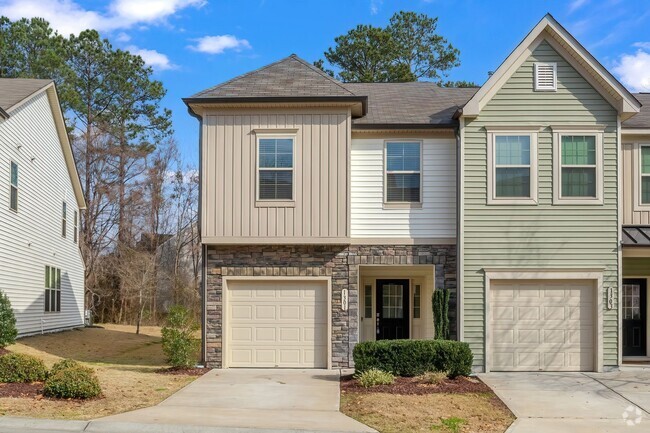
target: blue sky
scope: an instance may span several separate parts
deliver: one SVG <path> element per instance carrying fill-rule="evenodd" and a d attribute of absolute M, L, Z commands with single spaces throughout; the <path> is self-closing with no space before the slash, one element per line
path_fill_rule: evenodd
<path fill-rule="evenodd" d="M 439 18 L 439 32 L 461 51 L 461 66 L 450 71 L 449 79 L 484 82 L 488 72 L 495 69 L 545 13 L 550 12 L 632 91 L 650 91 L 650 2 L 643 0 L 570 0 L 566 1 L 516 0 L 330 0 L 326 1 L 234 0 L 0 0 L 0 14 L 13 18 L 42 16 L 63 34 L 76 33 L 87 27 L 96 28 L 116 46 L 138 53 L 155 69 L 155 77 L 163 82 L 168 91 L 163 105 L 173 110 L 174 133 L 186 164 L 196 164 L 198 160 L 198 122 L 188 115 L 181 98 L 294 53 L 310 61 L 318 60 L 337 36 L 360 23 L 384 26 L 395 11 L 411 10 Z"/>

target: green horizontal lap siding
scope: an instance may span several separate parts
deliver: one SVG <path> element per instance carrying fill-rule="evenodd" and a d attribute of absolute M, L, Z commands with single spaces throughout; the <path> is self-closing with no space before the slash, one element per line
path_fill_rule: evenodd
<path fill-rule="evenodd" d="M 604 286 L 617 288 L 617 112 L 566 61 L 544 41 L 486 106 L 477 118 L 465 124 L 464 138 L 464 337 L 474 351 L 476 367 L 484 367 L 485 306 L 484 267 L 538 268 L 569 267 L 605 267 Z M 546 127 L 538 134 L 538 206 L 487 205 L 487 135 L 484 127 L 491 124 L 508 125 L 534 124 Z M 606 124 L 604 139 L 604 206 L 553 205 L 553 146 L 551 126 Z M 557 63 L 558 71 L 557 92 L 533 92 L 533 65 L 536 61 Z M 604 365 L 617 365 L 617 313 L 615 309 L 604 312 Z"/>

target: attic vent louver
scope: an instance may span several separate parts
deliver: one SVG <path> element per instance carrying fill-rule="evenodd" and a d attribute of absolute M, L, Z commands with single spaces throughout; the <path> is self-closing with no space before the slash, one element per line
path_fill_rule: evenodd
<path fill-rule="evenodd" d="M 534 85 L 536 91 L 555 91 L 557 88 L 557 67 L 556 63 L 534 63 Z"/>

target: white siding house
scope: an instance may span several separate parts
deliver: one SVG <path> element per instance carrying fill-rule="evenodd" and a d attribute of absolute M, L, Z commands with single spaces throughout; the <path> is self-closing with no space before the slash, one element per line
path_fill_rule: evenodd
<path fill-rule="evenodd" d="M 84 265 L 80 251 L 78 231 L 80 212 L 85 206 L 78 175 L 75 168 L 54 84 L 47 80 L 0 79 L 0 290 L 8 295 L 15 313 L 20 336 L 64 329 L 83 325 L 84 299 Z"/>

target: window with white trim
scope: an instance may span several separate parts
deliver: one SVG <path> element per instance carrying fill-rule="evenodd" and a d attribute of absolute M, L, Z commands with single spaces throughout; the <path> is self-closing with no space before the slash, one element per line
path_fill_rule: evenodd
<path fill-rule="evenodd" d="M 488 131 L 488 204 L 537 204 L 537 132 L 519 131 Z"/>
<path fill-rule="evenodd" d="M 74 212 L 73 218 L 74 216 L 73 223 L 74 223 L 73 226 L 74 231 L 73 236 L 73 242 L 76 243 L 78 242 L 78 212 L 76 209 Z"/>
<path fill-rule="evenodd" d="M 406 202 L 415 203 L 421 202 L 421 142 L 399 142 L 386 142 L 385 147 L 385 201 L 388 203 L 402 203 Z"/>
<path fill-rule="evenodd" d="M 557 63 L 546 63 L 536 62 L 534 65 L 534 91 L 557 91 Z"/>
<path fill-rule="evenodd" d="M 17 212 L 18 210 L 18 166 L 15 162 L 11 161 L 10 168 L 10 209 Z"/>
<path fill-rule="evenodd" d="M 293 161 L 294 157 L 294 137 L 262 137 L 258 137 L 258 200 L 293 200 L 294 165 Z"/>
<path fill-rule="evenodd" d="M 563 131 L 554 133 L 554 203 L 575 204 L 602 204 L 603 191 L 602 160 L 602 132 L 578 131 Z"/>
<path fill-rule="evenodd" d="M 63 238 L 66 238 L 67 232 L 67 205 L 65 201 L 63 201 L 62 204 L 62 219 L 61 234 Z"/>
<path fill-rule="evenodd" d="M 419 319 L 421 316 L 421 285 L 417 284 L 415 287 L 413 297 L 413 319 Z"/>
<path fill-rule="evenodd" d="M 45 293 L 44 312 L 61 312 L 61 269 L 49 266 L 45 266 Z"/>

